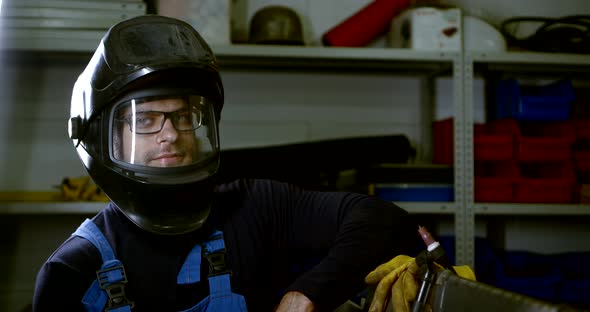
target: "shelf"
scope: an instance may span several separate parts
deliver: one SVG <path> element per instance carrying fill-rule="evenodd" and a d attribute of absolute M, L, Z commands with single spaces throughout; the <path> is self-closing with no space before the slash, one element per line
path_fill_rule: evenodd
<path fill-rule="evenodd" d="M 498 63 L 529 64 L 544 64 L 567 65 L 575 65 L 590 66 L 590 55 L 578 54 L 556 53 L 528 52 L 471 52 L 472 59 L 476 62 Z"/>
<path fill-rule="evenodd" d="M 582 74 L 590 72 L 590 55 L 578 54 L 556 53 L 528 52 L 470 52 L 468 56 L 474 63 L 476 71 L 484 69 L 490 71 L 517 73 L 526 73 L 538 75 L 543 73 L 552 74 L 561 73 L 571 75 Z"/>
<path fill-rule="evenodd" d="M 108 202 L 6 202 L 4 203 L 0 203 L 0 215 L 56 215 L 60 214 L 77 215 L 82 215 L 87 214 L 94 215 L 107 206 Z"/>
<path fill-rule="evenodd" d="M 355 69 L 378 71 L 389 71 L 393 70 L 408 71 L 407 73 L 449 71 L 452 67 L 453 61 L 459 58 L 460 53 L 416 51 L 407 49 L 375 48 L 314 47 L 302 46 L 246 45 L 216 46 L 212 47 L 218 58 L 222 69 L 226 67 L 255 68 L 261 67 L 272 68 L 276 67 L 302 69 L 308 68 L 313 69 L 330 69 L 339 71 Z"/>
<path fill-rule="evenodd" d="M 474 207 L 476 215 L 511 215 L 534 216 L 590 216 L 590 204 L 523 204 L 501 203 L 476 203 Z"/>
<path fill-rule="evenodd" d="M 379 48 L 361 48 L 310 46 L 292 46 L 237 44 L 235 45 L 213 45 L 212 48 L 218 58 L 221 69 L 227 68 L 252 69 L 295 69 L 299 70 L 316 69 L 339 71 L 347 71 L 356 70 L 376 72 L 389 72 L 393 70 L 409 75 L 420 73 L 437 74 L 441 72 L 450 72 L 454 61 L 458 60 L 461 54 L 456 52 L 418 51 L 407 49 Z M 97 47 L 102 35 L 91 32 L 89 35 L 72 40 L 71 38 L 58 39 L 38 38 L 3 38 L 0 44 L 0 50 L 7 52 L 19 52 L 15 56 L 20 58 L 33 54 L 37 57 L 51 57 L 67 55 L 69 57 L 78 55 L 86 62 Z"/>
<path fill-rule="evenodd" d="M 395 204 L 404 209 L 410 213 L 417 214 L 447 214 L 451 215 L 455 213 L 456 209 L 455 207 L 455 203 L 451 202 L 395 202 Z"/>
<path fill-rule="evenodd" d="M 13 202 L 7 202 L 5 203 L 0 203 L 0 215 L 49 215 L 68 214 L 73 215 L 96 214 L 105 207 L 108 203 L 104 202 Z M 404 202 L 396 204 L 411 213 L 430 214 L 453 214 L 455 210 L 454 203 L 420 202 Z"/>
<path fill-rule="evenodd" d="M 12 37 L 9 32 L 5 34 L 0 33 L 0 49 L 8 51 L 14 50 L 19 51 L 55 52 L 60 52 L 77 53 L 75 52 L 91 53 L 97 48 L 100 41 L 105 32 L 99 31 L 82 31 L 80 32 L 72 32 L 70 38 L 67 37 L 67 33 L 55 35 L 57 37 L 31 37 L 27 38 L 19 37 Z"/>

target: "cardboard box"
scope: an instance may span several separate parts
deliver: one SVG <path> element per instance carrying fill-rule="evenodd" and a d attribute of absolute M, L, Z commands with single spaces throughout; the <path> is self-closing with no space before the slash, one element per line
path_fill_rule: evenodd
<path fill-rule="evenodd" d="M 403 12 L 392 20 L 391 27 L 388 36 L 389 46 L 395 48 L 407 48 L 419 50 L 456 51 L 461 51 L 462 24 L 461 11 L 457 8 L 443 9 L 428 7 L 420 7 L 418 8 L 410 9 Z"/>
<path fill-rule="evenodd" d="M 221 44 L 231 44 L 230 23 L 230 0 L 157 0 L 156 10 L 159 15 L 167 16 L 177 18 L 185 21 L 193 26 L 210 45 Z"/>

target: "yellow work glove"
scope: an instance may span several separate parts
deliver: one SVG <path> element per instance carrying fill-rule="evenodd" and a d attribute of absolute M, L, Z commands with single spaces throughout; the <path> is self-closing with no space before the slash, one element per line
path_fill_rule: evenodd
<path fill-rule="evenodd" d="M 420 270 L 414 258 L 404 255 L 399 255 L 388 262 L 380 265 L 365 277 L 365 282 L 370 286 L 377 285 L 374 293 L 369 312 L 384 312 L 390 299 L 392 301 L 393 312 L 407 312 L 411 311 L 411 305 L 416 299 L 419 288 Z M 475 280 L 475 275 L 469 266 L 453 266 L 455 270 L 460 277 Z M 437 269 L 444 269 L 437 265 Z"/>

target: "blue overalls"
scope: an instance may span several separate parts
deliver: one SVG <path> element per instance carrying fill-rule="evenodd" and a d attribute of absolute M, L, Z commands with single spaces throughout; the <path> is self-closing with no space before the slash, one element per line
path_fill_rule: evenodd
<path fill-rule="evenodd" d="M 200 275 L 201 261 L 203 253 L 208 260 L 210 268 L 208 279 L 210 291 L 210 295 L 193 307 L 181 312 L 247 311 L 244 297 L 231 292 L 230 273 L 225 264 L 225 246 L 222 232 L 216 230 L 207 241 L 194 247 L 187 257 L 177 277 L 177 284 L 192 284 L 200 281 Z M 97 271 L 97 278 L 89 288 L 81 301 L 88 312 L 100 312 L 104 311 L 119 312 L 129 312 L 135 304 L 128 300 L 125 294 L 124 287 L 127 281 L 124 268 L 121 262 L 115 258 L 114 252 L 106 238 L 97 226 L 87 218 L 73 234 L 89 240 L 99 251 L 103 262 L 101 269 Z"/>

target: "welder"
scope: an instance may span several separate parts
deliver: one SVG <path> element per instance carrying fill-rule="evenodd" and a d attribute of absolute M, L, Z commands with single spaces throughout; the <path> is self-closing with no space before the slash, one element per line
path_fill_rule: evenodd
<path fill-rule="evenodd" d="M 294 185 L 270 180 L 246 179 L 221 184 L 215 179 L 220 165 L 219 123 L 224 102 L 224 89 L 216 56 L 197 31 L 184 21 L 155 15 L 147 15 L 120 22 L 109 29 L 73 87 L 68 125 L 69 136 L 88 174 L 109 198 L 111 202 L 94 217 L 85 221 L 49 258 L 38 273 L 33 304 L 34 311 L 173 311 L 295 311 L 332 310 L 365 287 L 364 276 L 379 264 L 407 251 L 404 246 L 416 235 L 406 211 L 379 198 L 355 193 L 307 191 Z"/>

